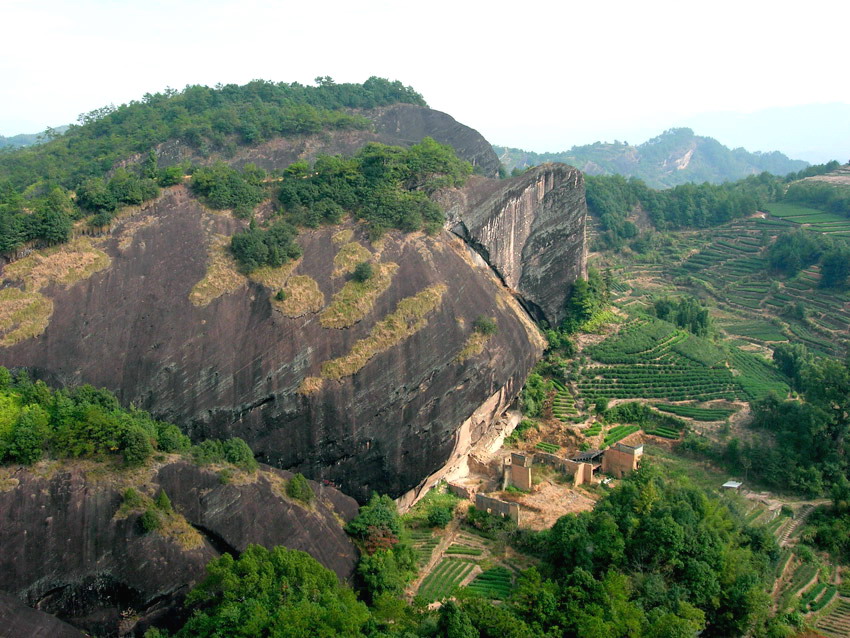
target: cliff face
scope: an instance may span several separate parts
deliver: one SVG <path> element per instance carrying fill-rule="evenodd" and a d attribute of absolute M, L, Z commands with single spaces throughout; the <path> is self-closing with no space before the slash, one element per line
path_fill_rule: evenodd
<path fill-rule="evenodd" d="M 563 318 L 564 303 L 571 284 L 577 277 L 586 275 L 586 251 L 584 234 L 586 213 L 583 176 L 577 169 L 561 164 L 543 164 L 516 178 L 496 183 L 486 180 L 473 180 L 465 190 L 444 195 L 449 212 L 449 224 L 454 232 L 476 247 L 508 287 L 519 296 L 525 308 L 538 320 L 546 320 L 554 326 Z"/>
<path fill-rule="evenodd" d="M 65 276 L 61 268 L 31 268 L 29 285 L 0 272 L 6 286 L 28 287 L 49 300 L 50 313 L 31 339 L 0 341 L 0 365 L 29 367 L 35 375 L 58 385 L 88 383 L 113 389 L 125 405 L 132 403 L 183 426 L 194 438 L 240 436 L 247 441 L 261 461 L 331 482 L 361 500 L 375 490 L 398 497 L 421 486 L 423 480 L 489 437 L 492 420 L 511 403 L 546 344 L 517 299 L 536 316 L 556 320 L 571 280 L 584 269 L 583 184 L 579 173 L 567 167 L 549 166 L 508 181 L 475 176 L 465 188 L 445 194 L 453 227 L 469 244 L 447 231 L 432 237 L 393 231 L 373 245 L 358 222 L 300 232 L 303 257 L 291 266 L 247 278 L 236 271 L 224 245 L 246 222 L 204 209 L 183 186 L 171 187 L 155 202 L 120 218 L 109 235 L 62 257 L 65 268 L 77 263 L 83 275 Z M 322 153 L 351 153 L 371 139 L 393 143 L 412 142 L 427 134 L 460 147 L 460 154 L 492 174 L 499 164 L 482 136 L 441 113 L 406 104 L 370 112 L 375 131 L 348 131 L 296 139 L 280 139 L 242 152 L 231 161 L 275 168 Z M 365 258 L 374 262 L 380 274 L 372 291 L 355 299 L 346 296 L 350 269 Z M 473 322 L 482 315 L 495 320 L 497 332 L 486 338 L 472 331 Z M 184 149 L 177 144 L 163 150 L 163 163 L 179 159 Z M 37 293 L 29 292 L 12 300 L 22 304 Z M 281 288 L 287 291 L 286 303 L 273 299 Z"/>
<path fill-rule="evenodd" d="M 0 589 L 32 606 L 98 635 L 112 635 L 135 628 L 142 630 L 153 620 L 176 620 L 176 610 L 188 590 L 204 576 L 206 563 L 224 551 L 241 552 L 251 543 L 305 550 L 344 579 L 351 576 L 358 554 L 343 531 L 339 519 L 352 517 L 357 503 L 330 488 L 312 484 L 317 500 L 310 508 L 284 496 L 285 481 L 291 474 L 266 468 L 254 475 L 236 475 L 231 484 L 223 485 L 217 472 L 179 460 L 171 460 L 148 469 L 115 471 L 96 463 L 42 463 L 31 469 L 3 469 L 0 510 L 5 514 L 0 522 Z M 143 534 L 139 522 L 140 515 L 161 489 L 170 496 L 175 512 L 159 531 Z M 146 505 L 132 510 L 122 505 L 122 491 L 131 485 L 144 497 Z"/>

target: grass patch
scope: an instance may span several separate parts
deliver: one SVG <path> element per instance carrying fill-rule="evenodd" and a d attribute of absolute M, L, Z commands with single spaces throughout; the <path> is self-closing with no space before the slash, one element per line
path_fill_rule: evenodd
<path fill-rule="evenodd" d="M 283 289 L 285 296 L 282 301 L 276 298 L 276 294 L 271 297 L 272 305 L 288 317 L 298 317 L 310 313 L 315 313 L 322 309 L 325 303 L 324 295 L 319 288 L 317 282 L 312 278 L 306 275 L 297 275 L 289 278 Z"/>
<path fill-rule="evenodd" d="M 23 282 L 27 291 L 36 292 L 51 284 L 58 284 L 66 287 L 90 277 L 97 272 L 110 266 L 111 260 L 107 254 L 96 247 L 89 237 L 80 237 L 66 244 L 41 251 L 34 252 L 26 257 L 6 266 L 3 274 L 7 278 Z"/>
<path fill-rule="evenodd" d="M 16 288 L 11 287 L 0 290 L 0 346 L 10 346 L 19 342 L 42 334 L 48 325 L 53 311 L 53 304 L 51 300 L 37 292 L 28 292 Z"/>
<path fill-rule="evenodd" d="M 366 248 L 356 241 L 350 241 L 347 243 L 343 244 L 335 256 L 333 262 L 334 264 L 333 277 L 339 277 L 351 273 L 358 263 L 370 260 L 373 254 Z"/>
<path fill-rule="evenodd" d="M 209 250 L 206 275 L 194 285 L 189 295 L 190 302 L 197 307 L 205 307 L 219 297 L 235 291 L 245 284 L 246 278 L 238 271 L 236 263 L 228 249 L 230 238 L 222 235 L 216 235 Z"/>
<path fill-rule="evenodd" d="M 335 294 L 331 303 L 320 316 L 320 322 L 323 327 L 340 329 L 349 327 L 361 320 L 371 311 L 377 298 L 388 289 L 392 282 L 393 277 L 398 268 L 397 264 L 390 262 L 378 264 L 374 268 L 372 276 L 361 282 L 353 279 L 346 282 L 340 291 Z"/>
<path fill-rule="evenodd" d="M 416 295 L 401 300 L 394 311 L 384 319 L 376 324 L 369 336 L 356 342 L 348 355 L 322 363 L 321 376 L 326 379 L 337 379 L 355 374 L 374 356 L 395 346 L 427 325 L 427 315 L 439 307 L 446 289 L 444 284 L 431 285 Z"/>
<path fill-rule="evenodd" d="M 297 392 L 302 395 L 307 396 L 313 395 L 321 390 L 324 382 L 323 378 L 317 377 L 306 377 L 299 386 Z"/>
<path fill-rule="evenodd" d="M 348 244 L 353 238 L 354 233 L 352 229 L 345 229 L 335 233 L 332 237 L 332 242 L 337 245 Z"/>
<path fill-rule="evenodd" d="M 471 335 L 467 338 L 462 349 L 455 358 L 455 363 L 462 363 L 468 359 L 479 354 L 483 351 L 484 346 L 491 336 L 491 334 L 487 334 L 477 331 L 473 331 Z"/>
<path fill-rule="evenodd" d="M 268 266 L 264 266 L 256 269 L 250 273 L 249 278 L 254 281 L 271 289 L 277 291 L 284 287 L 296 266 L 300 263 L 300 259 L 294 260 L 275 268 Z"/>
<path fill-rule="evenodd" d="M 466 588 L 488 599 L 495 600 L 503 600 L 509 597 L 513 588 L 512 583 L 512 576 L 509 570 L 501 565 L 487 570 L 477 576 Z"/>

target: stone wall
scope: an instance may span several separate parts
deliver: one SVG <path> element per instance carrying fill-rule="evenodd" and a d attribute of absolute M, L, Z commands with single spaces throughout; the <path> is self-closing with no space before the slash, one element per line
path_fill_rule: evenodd
<path fill-rule="evenodd" d="M 495 515 L 510 518 L 519 524 L 520 518 L 520 509 L 518 504 L 504 501 L 478 493 L 475 497 L 475 505 L 476 509 Z"/>
<path fill-rule="evenodd" d="M 604 451 L 603 457 L 602 468 L 603 473 L 610 474 L 618 478 L 622 477 L 638 468 L 643 451 L 643 446 L 634 447 L 618 443 Z"/>

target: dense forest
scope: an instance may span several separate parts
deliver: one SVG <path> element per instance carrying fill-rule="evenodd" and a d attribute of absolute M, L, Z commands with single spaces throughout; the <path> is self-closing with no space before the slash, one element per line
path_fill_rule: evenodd
<path fill-rule="evenodd" d="M 183 90 L 144 95 L 144 99 L 116 107 L 108 106 L 83 115 L 63 134 L 48 131 L 49 142 L 34 146 L 0 152 L 0 254 L 12 251 L 24 243 L 34 241 L 49 245 L 66 241 L 74 221 L 95 213 L 92 226 L 107 225 L 113 212 L 122 205 L 138 204 L 157 196 L 158 188 L 179 182 L 187 167 L 157 168 L 154 148 L 167 140 L 177 140 L 194 148 L 200 156 L 215 151 L 229 156 L 239 145 L 254 144 L 282 135 L 313 134 L 327 129 L 368 128 L 370 121 L 349 111 L 401 102 L 425 105 L 422 96 L 400 83 L 374 77 L 361 84 L 337 84 L 327 77 L 318 79 L 317 87 L 256 80 L 244 86 L 188 86 Z M 136 164 L 122 169 L 120 163 L 136 157 Z"/>

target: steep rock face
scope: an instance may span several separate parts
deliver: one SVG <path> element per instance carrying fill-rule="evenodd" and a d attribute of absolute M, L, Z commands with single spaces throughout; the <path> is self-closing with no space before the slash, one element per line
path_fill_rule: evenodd
<path fill-rule="evenodd" d="M 476 247 L 509 288 L 519 296 L 527 310 L 537 319 L 544 319 L 554 326 L 563 318 L 564 303 L 571 284 L 577 277 L 586 275 L 585 219 L 586 211 L 583 176 L 577 169 L 561 164 L 544 164 L 510 180 L 499 182 L 475 179 L 464 189 L 447 193 L 443 196 L 448 212 L 448 227 Z"/>
<path fill-rule="evenodd" d="M 352 130 L 295 137 L 276 138 L 254 147 L 238 149 L 232 158 L 224 158 L 238 167 L 250 162 L 268 170 L 281 169 L 298 160 L 313 159 L 322 154 L 352 155 L 368 142 L 377 142 L 390 145 L 407 146 L 420 142 L 426 136 L 453 147 L 458 156 L 472 163 L 478 174 L 492 178 L 498 176 L 500 162 L 492 147 L 482 135 L 473 129 L 458 122 L 448 114 L 425 107 L 409 104 L 398 104 L 359 112 L 373 122 L 373 130 Z M 215 154 L 211 157 L 201 157 L 190 147 L 176 141 L 164 145 L 159 149 L 160 163 L 165 165 L 187 160 L 201 163 L 220 158 Z"/>
<path fill-rule="evenodd" d="M 0 592 L 0 638 L 84 638 L 85 634 L 71 626 L 44 612 L 30 608 L 14 597 Z"/>
<path fill-rule="evenodd" d="M 283 487 L 290 474 L 266 468 L 254 475 L 241 475 L 225 486 L 215 471 L 175 459 L 150 468 L 131 471 L 111 471 L 100 463 L 61 464 L 44 462 L 32 469 L 4 469 L 0 505 L 4 515 L 0 523 L 0 590 L 97 635 L 115 635 L 134 627 L 141 630 L 153 620 L 176 620 L 177 608 L 188 590 L 203 576 L 206 563 L 223 551 L 240 552 L 251 542 L 270 546 L 281 545 L 306 551 L 343 578 L 351 577 L 358 553 L 341 529 L 340 517 L 350 518 L 356 510 L 356 502 L 331 488 L 312 484 L 317 500 L 310 508 L 283 496 Z M 143 534 L 138 521 L 144 508 L 122 511 L 122 490 L 132 485 L 149 499 L 162 489 L 169 495 L 177 515 L 173 524 L 166 525 L 161 531 Z"/>
<path fill-rule="evenodd" d="M 206 211 L 181 187 L 174 187 L 149 209 L 122 221 L 100 248 L 112 258 L 110 267 L 71 287 L 45 288 L 53 301 L 53 314 L 43 335 L 0 350 L 3 365 L 27 367 L 56 384 L 90 383 L 114 390 L 124 404 L 134 404 L 185 426 L 193 437 L 243 436 L 262 461 L 332 481 L 361 500 L 377 489 L 398 497 L 444 464 L 456 446 L 459 426 L 489 397 L 504 387 L 512 399 L 541 352 L 543 340 L 524 312 L 483 262 L 460 240 L 445 232 L 435 237 L 391 232 L 377 245 L 370 245 L 360 224 L 348 223 L 352 238 L 377 264 L 398 264 L 391 281 L 360 320 L 346 328 L 324 327 L 315 308 L 293 318 L 274 310 L 271 298 L 278 289 L 244 279 L 233 289 L 203 306 L 190 303 L 190 291 L 207 274 L 208 248 L 216 235 L 230 235 L 244 222 Z M 440 302 L 413 333 L 369 356 L 353 374 L 325 379 L 317 393 L 298 393 L 306 378 L 321 378 L 324 363 L 346 356 L 404 301 L 433 286 L 445 286 Z M 305 255 L 290 274 L 315 280 L 327 307 L 348 278 L 334 275 L 334 259 L 341 247 L 333 239 L 342 227 L 304 231 L 299 237 Z M 472 323 L 481 314 L 495 318 L 499 331 L 469 357 L 458 358 L 472 335 Z"/>

